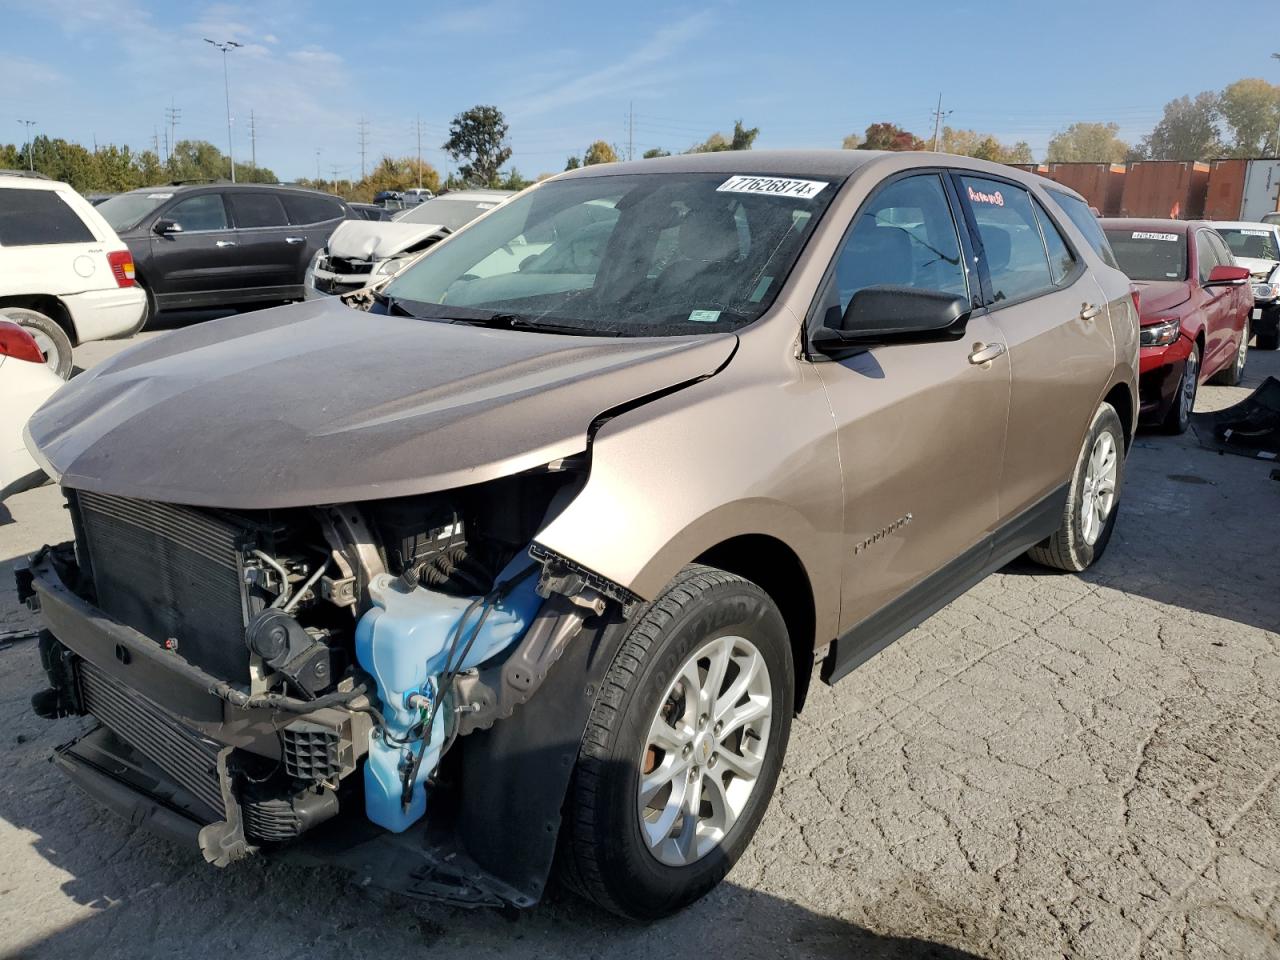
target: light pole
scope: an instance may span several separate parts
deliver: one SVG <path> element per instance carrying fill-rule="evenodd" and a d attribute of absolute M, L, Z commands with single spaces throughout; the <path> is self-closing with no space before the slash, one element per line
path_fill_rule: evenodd
<path fill-rule="evenodd" d="M 30 130 L 38 123 L 34 120 L 20 120 L 16 121 L 25 125 L 27 133 L 27 149 L 29 166 L 29 170 L 34 171 L 34 164 L 33 137 Z"/>
<path fill-rule="evenodd" d="M 226 102 L 229 154 L 231 173 L 231 182 L 235 183 L 234 148 L 232 134 L 232 124 L 229 100 L 229 81 L 227 61 L 227 54 L 231 49 L 243 46 L 241 43 L 231 40 L 219 42 L 205 37 L 204 40 L 219 49 L 223 53 L 224 76 L 224 93 Z"/>
<path fill-rule="evenodd" d="M 1273 152 L 1276 157 L 1280 157 L 1280 121 L 1278 121 L 1276 135 L 1276 141 Z M 1280 52 L 1274 52 L 1270 55 L 1273 59 L 1280 60 Z"/>

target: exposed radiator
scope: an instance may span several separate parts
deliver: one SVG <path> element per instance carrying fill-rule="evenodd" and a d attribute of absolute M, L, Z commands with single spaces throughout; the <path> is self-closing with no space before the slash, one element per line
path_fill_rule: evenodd
<path fill-rule="evenodd" d="M 247 615 L 239 548 L 245 529 L 215 515 L 186 507 L 80 491 L 74 495 L 100 609 L 159 643 L 176 640 L 178 655 L 215 676 L 235 682 L 248 679 L 249 653 L 242 639 Z"/>
<path fill-rule="evenodd" d="M 186 727 L 157 705 L 108 675 L 89 661 L 81 660 L 78 664 L 80 690 L 86 710 L 120 738 L 151 761 L 208 809 L 213 819 L 223 819 L 225 809 L 218 780 L 217 763 L 218 745 Z"/>

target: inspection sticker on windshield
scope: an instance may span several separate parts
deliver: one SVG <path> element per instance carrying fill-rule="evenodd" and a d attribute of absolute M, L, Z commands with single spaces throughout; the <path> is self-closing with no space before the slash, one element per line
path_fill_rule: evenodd
<path fill-rule="evenodd" d="M 721 311 L 717 310 L 712 310 L 701 309 L 691 311 L 688 318 L 689 322 L 713 323 L 718 321 Z"/>
<path fill-rule="evenodd" d="M 1248 236 L 1269 237 L 1272 233 L 1266 230 L 1250 229 L 1241 229 L 1239 232 L 1244 235 Z"/>
<path fill-rule="evenodd" d="M 1168 233 L 1146 232 L 1137 231 L 1132 233 L 1132 239 L 1141 240 L 1155 240 L 1172 242 L 1176 242 L 1180 237 L 1176 234 Z"/>
<path fill-rule="evenodd" d="M 717 188 L 717 192 L 729 192 L 794 197 L 805 199 L 814 197 L 827 186 L 827 182 L 774 177 L 737 175 L 730 178 Z"/>

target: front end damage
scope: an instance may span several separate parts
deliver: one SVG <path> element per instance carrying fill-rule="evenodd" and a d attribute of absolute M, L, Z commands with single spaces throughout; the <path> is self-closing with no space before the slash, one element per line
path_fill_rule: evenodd
<path fill-rule="evenodd" d="M 45 617 L 39 651 L 51 685 L 32 699 L 37 712 L 49 718 L 83 714 L 97 725 L 58 751 L 55 760 L 80 786 L 130 820 L 199 847 L 208 861 L 221 866 L 264 850 L 345 866 L 391 890 L 466 904 L 532 904 L 540 897 L 554 854 L 560 807 L 595 691 L 634 595 L 534 543 L 535 534 L 574 496 L 585 478 L 585 460 L 572 457 L 532 471 L 450 491 L 336 506 L 235 512 L 183 506 L 67 489 L 76 541 L 41 550 L 19 574 L 19 593 Z"/>

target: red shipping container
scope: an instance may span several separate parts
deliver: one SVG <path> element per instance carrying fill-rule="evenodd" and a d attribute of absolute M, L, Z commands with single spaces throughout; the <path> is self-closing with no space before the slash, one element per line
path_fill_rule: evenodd
<path fill-rule="evenodd" d="M 1197 219 L 1203 216 L 1208 185 L 1210 167 L 1208 163 L 1185 161 L 1154 161 L 1137 161 L 1129 165 L 1122 192 L 1119 214 L 1126 217 Z"/>

